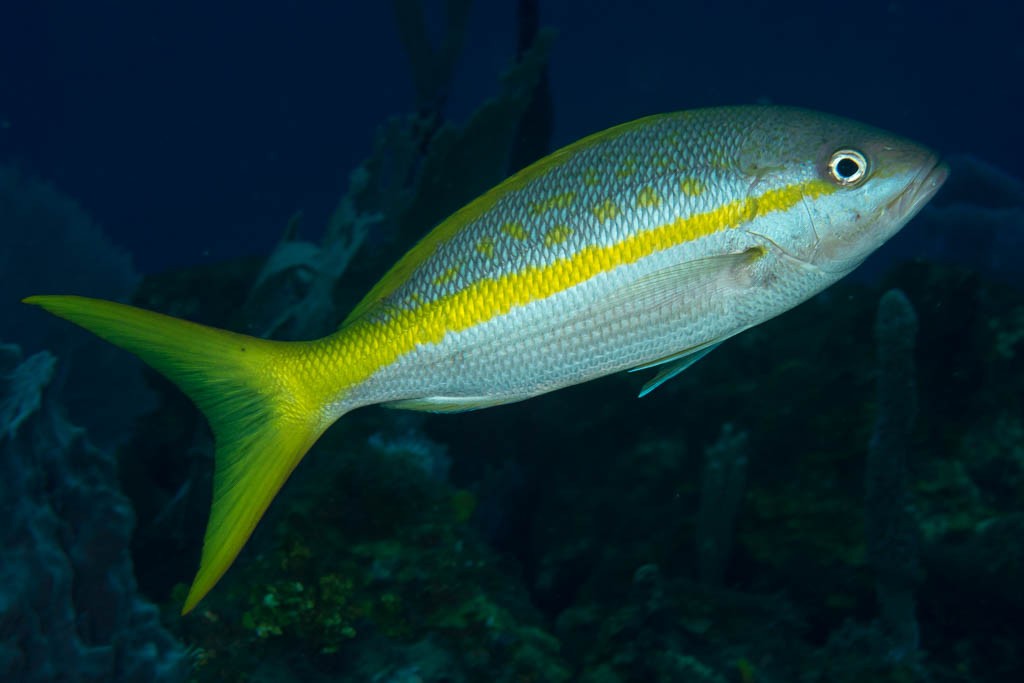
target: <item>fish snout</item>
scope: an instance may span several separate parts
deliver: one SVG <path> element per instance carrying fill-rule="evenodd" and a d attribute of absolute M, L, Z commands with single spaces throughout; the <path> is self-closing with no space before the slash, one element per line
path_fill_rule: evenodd
<path fill-rule="evenodd" d="M 935 195 L 945 182 L 949 174 L 949 166 L 936 156 L 930 164 L 925 165 L 901 193 L 897 195 L 886 208 L 901 217 L 903 221 L 908 221 L 915 216 L 930 199 Z"/>

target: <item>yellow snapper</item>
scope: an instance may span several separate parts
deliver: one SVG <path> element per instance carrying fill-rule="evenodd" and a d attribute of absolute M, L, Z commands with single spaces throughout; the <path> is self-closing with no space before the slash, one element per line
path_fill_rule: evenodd
<path fill-rule="evenodd" d="M 269 341 L 211 328 L 121 304 L 72 296 L 35 296 L 25 299 L 135 354 L 176 383 L 206 415 L 217 438 L 213 501 L 199 569 L 182 610 L 188 613 L 231 565 L 284 481 L 321 434 L 344 413 L 370 404 L 438 412 L 464 411 L 518 401 L 623 370 L 657 368 L 643 395 L 686 368 L 725 339 L 786 311 L 845 276 L 910 220 L 943 184 L 948 171 L 932 151 L 903 138 L 841 118 L 793 108 L 754 106 L 710 109 L 651 116 L 594 134 L 558 151 L 515 174 L 435 227 L 384 276 L 331 336 L 308 342 Z"/>

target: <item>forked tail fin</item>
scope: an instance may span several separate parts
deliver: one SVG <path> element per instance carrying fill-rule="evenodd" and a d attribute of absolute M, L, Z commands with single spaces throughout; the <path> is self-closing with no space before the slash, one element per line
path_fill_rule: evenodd
<path fill-rule="evenodd" d="M 303 372 L 312 342 L 273 342 L 212 328 L 122 304 L 74 296 L 33 296 L 24 300 L 72 322 L 134 354 L 179 386 L 204 413 L 216 437 L 216 462 L 212 504 L 199 568 L 181 613 L 188 613 L 209 592 L 235 559 L 272 500 L 299 461 L 333 420 L 324 414 L 324 400 L 306 387 L 321 382 L 307 382 Z"/>

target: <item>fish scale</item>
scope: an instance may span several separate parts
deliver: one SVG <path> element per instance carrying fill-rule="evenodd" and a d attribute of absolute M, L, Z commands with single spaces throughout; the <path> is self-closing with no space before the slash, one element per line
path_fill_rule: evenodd
<path fill-rule="evenodd" d="M 36 296 L 25 299 L 138 355 L 181 387 L 207 416 L 216 439 L 213 501 L 199 568 L 182 611 L 192 610 L 230 566 L 290 472 L 330 424 L 352 409 L 373 404 L 445 413 L 510 403 L 623 370 L 653 368 L 656 374 L 642 389 L 644 395 L 682 371 L 725 340 L 802 302 L 850 272 L 910 220 L 941 186 L 948 172 L 931 151 L 906 139 L 844 119 L 798 109 L 762 106 L 709 109 L 648 117 L 584 138 L 515 174 L 435 227 L 376 284 L 331 336 L 304 342 L 274 342 L 222 331 L 119 304 L 73 296 Z"/>

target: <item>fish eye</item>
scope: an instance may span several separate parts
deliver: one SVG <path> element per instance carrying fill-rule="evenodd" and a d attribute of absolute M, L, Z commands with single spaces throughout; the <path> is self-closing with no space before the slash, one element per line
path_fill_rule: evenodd
<path fill-rule="evenodd" d="M 858 184 L 865 178 L 868 168 L 867 158 L 860 152 L 854 149 L 840 149 L 832 154 L 827 166 L 829 174 L 834 181 L 843 186 L 850 186 Z"/>

